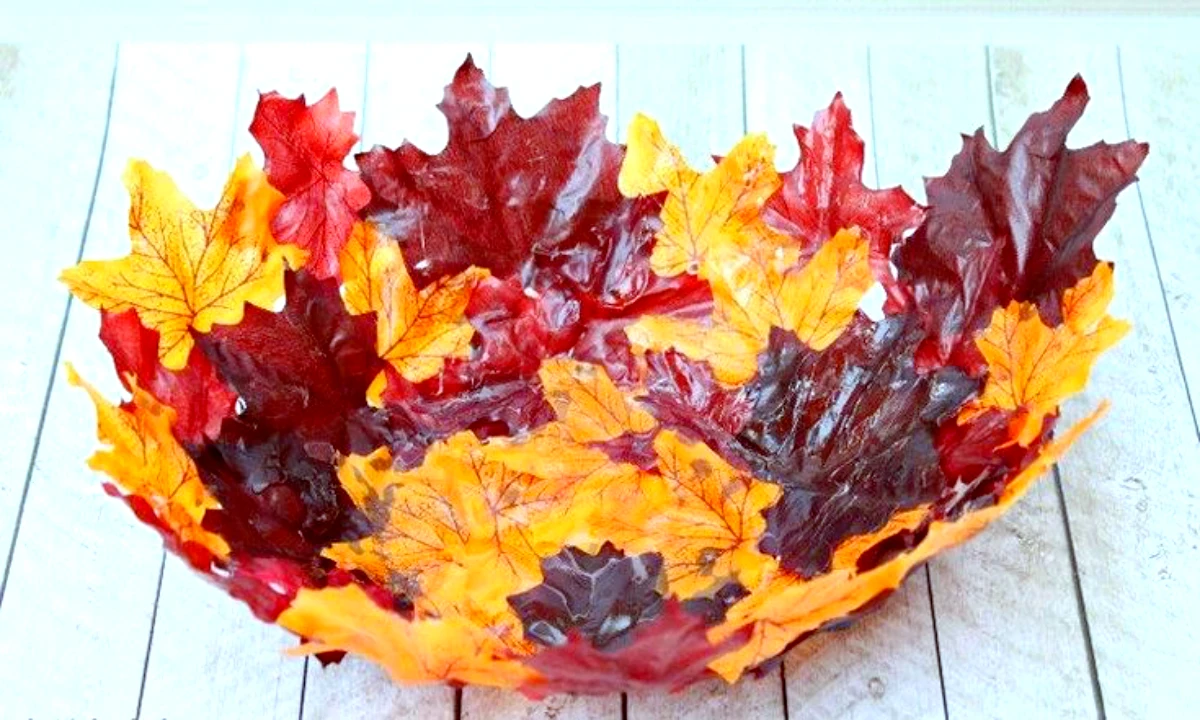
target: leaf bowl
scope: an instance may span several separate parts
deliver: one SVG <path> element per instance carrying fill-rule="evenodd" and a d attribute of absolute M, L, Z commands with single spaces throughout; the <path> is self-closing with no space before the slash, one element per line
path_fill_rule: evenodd
<path fill-rule="evenodd" d="M 793 644 L 873 609 L 931 555 L 969 538 L 1012 505 L 1098 415 L 1057 433 L 1059 405 L 1086 384 L 1092 361 L 1129 329 L 1105 312 L 1113 293 L 1113 265 L 1097 259 L 1091 245 L 1148 151 L 1133 141 L 1068 150 L 1065 139 L 1089 99 L 1078 76 L 1048 111 L 1031 116 L 1006 150 L 993 149 L 981 132 L 966 138 L 945 175 L 927 180 L 924 206 L 899 189 L 869 189 L 861 181 L 864 148 L 840 95 L 795 134 L 801 156 L 795 168 L 779 172 L 767 137 L 751 133 L 710 164 L 692 165 L 648 116 L 633 117 L 623 146 L 608 141 L 596 84 L 522 118 L 468 57 L 444 92 L 449 144 L 435 155 L 407 143 L 348 156 L 358 140 L 334 90 L 316 102 L 262 94 L 250 130 L 263 148 L 265 167 L 239 159 L 214 209 L 198 210 L 164 173 L 139 160 L 128 165 L 131 253 L 117 260 L 85 260 L 62 275 L 74 295 L 103 313 L 100 336 L 130 397 L 113 406 L 71 370 L 69 379 L 92 394 L 103 446 L 89 462 L 112 479 L 104 485 L 200 574 L 303 641 L 290 651 L 333 662 L 349 651 L 378 662 L 399 683 L 483 684 L 517 689 L 530 696 L 679 688 L 714 674 L 730 682 L 768 669 Z"/>

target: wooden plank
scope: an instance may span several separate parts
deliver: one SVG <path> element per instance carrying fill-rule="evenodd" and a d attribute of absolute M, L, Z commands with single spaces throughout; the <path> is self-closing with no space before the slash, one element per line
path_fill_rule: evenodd
<path fill-rule="evenodd" d="M 282 629 L 256 620 L 241 603 L 210 587 L 180 560 L 167 558 L 145 684 L 143 712 L 148 717 L 296 718 L 299 714 L 305 661 L 285 656 L 281 650 L 296 643 L 294 637 Z M 233 153 L 227 155 L 230 168 L 236 156 L 251 151 L 261 164 L 263 155 L 248 130 L 260 92 L 276 91 L 291 98 L 303 93 L 311 104 L 336 86 L 342 110 L 360 110 L 365 80 L 365 45 L 256 45 L 245 47 L 237 92 L 236 115 L 231 136 Z M 197 626 L 206 628 L 206 632 L 195 632 Z M 198 694 L 197 686 L 208 688 Z"/>
<path fill-rule="evenodd" d="M 1200 144 L 1193 121 L 1196 104 L 1200 100 L 1200 53 L 1195 50 L 1161 49 L 1152 52 L 1149 47 L 1122 48 L 1121 56 L 1126 117 L 1129 131 L 1133 137 L 1151 142 L 1151 157 L 1141 172 L 1140 198 L 1153 242 L 1159 271 L 1172 321 L 1172 328 L 1190 390 L 1191 411 L 1195 422 L 1200 394 L 1200 260 L 1200 244 L 1187 240 L 1181 229 L 1200 227 L 1200 209 L 1189 181 L 1194 181 L 1200 174 L 1193 164 L 1200 158 Z"/>
<path fill-rule="evenodd" d="M 495 86 L 508 88 L 514 109 L 525 118 L 535 114 L 551 99 L 568 95 L 582 85 L 602 82 L 601 111 L 611 118 L 615 114 L 616 50 L 613 45 L 496 45 L 491 49 L 489 78 Z M 621 717 L 620 697 L 555 696 L 541 702 L 533 702 L 514 692 L 467 686 L 462 692 L 462 717 L 492 720 L 525 718 L 530 719 L 582 720 Z M 610 121 L 610 137 L 616 137 Z"/>
<path fill-rule="evenodd" d="M 790 717 L 937 716 L 942 714 L 936 652 L 927 590 L 922 573 L 913 578 L 880 610 L 843 631 L 811 638 L 787 655 L 784 667 Z M 800 154 L 792 132 L 792 124 L 810 125 L 814 113 L 826 107 L 839 89 L 853 115 L 855 127 L 866 143 L 864 178 L 869 185 L 877 184 L 867 48 L 816 44 L 802 47 L 747 47 L 746 60 L 747 119 L 750 130 L 767 130 L 779 149 L 779 166 L 791 169 Z"/>
<path fill-rule="evenodd" d="M 973 717 L 1051 714 L 1056 717 L 1095 716 L 1087 651 L 1076 599 L 1067 537 L 1053 480 L 1047 478 L 995 525 L 968 544 L 930 563 L 948 713 Z M 957 68 L 952 74 L 923 72 L 925 85 L 900 87 L 931 119 L 923 127 L 938 134 L 939 150 L 911 169 L 909 176 L 942 174 L 959 146 L 958 132 L 968 133 L 983 125 L 991 140 L 1007 144 L 1031 112 L 1044 109 L 1059 96 L 1073 73 L 1066 67 L 1079 58 L 1079 53 L 1047 49 L 1021 73 L 1009 54 L 1000 53 L 990 83 L 986 52 L 981 48 L 943 50 L 921 67 Z M 875 78 L 876 92 L 898 79 L 895 74 Z M 900 123 L 892 142 L 914 142 Z M 940 94 L 925 94 L 932 85 L 945 89 Z M 989 88 L 995 119 L 989 118 Z M 1093 140 L 1094 129 L 1081 128 Z M 925 137 L 922 133 L 913 144 L 922 145 Z M 899 72 L 917 72 L 917 66 Z"/>
<path fill-rule="evenodd" d="M 445 120 L 435 107 L 442 97 L 442 90 L 470 51 L 477 64 L 487 69 L 489 58 L 488 48 L 446 45 L 372 45 L 368 50 L 364 112 L 362 119 L 363 147 L 379 144 L 396 147 L 407 137 L 428 152 L 436 152 L 445 145 L 447 136 Z M 348 657 L 340 663 L 326 667 L 315 661 L 309 662 L 303 704 L 303 720 L 393 717 L 454 718 L 454 689 L 441 686 L 402 687 L 394 684 L 380 668 L 360 658 Z"/>
<path fill-rule="evenodd" d="M 39 717 L 133 717 L 137 711 L 162 555 L 161 538 L 136 520 L 125 505 L 103 495 L 98 477 L 83 464 L 96 445 L 94 412 L 85 394 L 66 385 L 64 373 L 56 374 L 0 619 L 0 685 L 4 690 L 5 714 Z M 182 47 L 126 46 L 121 49 L 107 148 L 84 253 L 87 258 L 118 257 L 128 252 L 127 195 L 120 179 L 129 157 L 143 157 L 172 173 L 182 190 L 202 206 L 214 204 L 226 175 L 237 72 L 236 47 L 186 46 Z M 120 387 L 108 356 L 97 338 L 99 313 L 79 303 L 71 303 L 62 354 L 112 400 L 120 397 Z M 188 698 L 204 695 L 194 684 Z"/>
<path fill-rule="evenodd" d="M 0 337 L 4 337 L 4 356 L 0 364 L 0 559 L 0 573 L 7 565 L 47 390 L 55 366 L 59 332 L 65 319 L 67 292 L 56 280 L 61 269 L 74 263 L 80 249 L 99 164 L 115 59 L 115 47 L 90 45 L 63 47 L 43 46 L 0 46 L 0 166 L 9 170 L 0 174 L 0 225 L 6 234 L 5 262 L 0 265 Z M 59 102 L 69 96 L 72 103 Z"/>
<path fill-rule="evenodd" d="M 711 155 L 726 153 L 745 133 L 742 50 L 739 46 L 670 47 L 618 46 L 617 111 L 620 138 L 636 112 L 643 112 L 658 120 L 667 139 L 679 146 L 691 164 L 702 168 L 711 166 Z M 731 688 L 722 681 L 701 683 L 674 695 L 633 693 L 628 697 L 629 718 L 673 718 L 685 713 L 688 718 L 726 718 L 730 717 L 783 718 L 783 695 L 777 672 L 760 682 L 744 682 Z"/>
<path fill-rule="evenodd" d="M 1195 52 L 1179 54 L 1149 49 L 1124 51 L 1126 108 L 1134 134 L 1152 144 L 1141 190 L 1151 222 L 1149 237 L 1136 193 L 1124 194 L 1096 253 L 1115 260 L 1117 288 L 1113 314 L 1133 321 L 1132 334 L 1100 360 L 1088 389 L 1066 409 L 1064 421 L 1072 421 L 1106 397 L 1112 399 L 1112 411 L 1061 463 L 1064 490 L 1105 709 L 1109 717 L 1169 717 L 1200 703 L 1200 685 L 1195 680 L 1200 656 L 1200 495 L 1195 482 L 1200 453 L 1158 274 L 1187 279 L 1182 248 L 1194 244 L 1194 201 L 1180 189 L 1196 179 L 1197 144 L 1190 134 L 1196 79 L 1200 73 Z M 1105 62 L 1093 79 L 1093 106 L 1103 137 L 1116 140 L 1125 134 L 1123 115 L 1112 78 L 1113 65 Z M 1186 323 L 1176 316 L 1175 328 L 1183 350 Z M 1167 298 L 1179 291 L 1176 281 L 1168 279 Z"/>

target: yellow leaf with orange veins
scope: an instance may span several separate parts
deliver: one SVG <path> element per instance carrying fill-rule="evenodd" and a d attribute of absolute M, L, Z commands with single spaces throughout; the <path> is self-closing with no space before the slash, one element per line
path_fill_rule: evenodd
<path fill-rule="evenodd" d="M 630 553 L 661 552 L 670 591 L 683 599 L 710 591 L 731 580 L 749 587 L 755 586 L 772 560 L 756 548 L 767 524 L 761 512 L 777 501 L 781 491 L 777 485 L 759 481 L 732 467 L 704 443 L 690 443 L 672 431 L 661 431 L 654 440 L 659 474 L 642 473 L 637 479 L 636 492 L 616 503 L 608 503 L 604 517 L 597 519 L 612 541 Z"/>
<path fill-rule="evenodd" d="M 543 361 L 539 369 L 539 375 L 545 396 L 574 439 L 581 443 L 609 440 L 627 433 L 644 433 L 657 426 L 654 417 L 638 405 L 632 396 L 621 391 L 610 378 L 603 366 L 577 361 L 567 358 L 552 358 Z"/>
<path fill-rule="evenodd" d="M 661 315 L 644 315 L 624 329 L 635 354 L 650 351 L 661 352 L 672 348 L 691 359 L 706 362 L 712 367 L 714 375 L 719 382 L 728 386 L 740 385 L 752 378 L 758 370 L 758 355 L 767 346 L 767 338 L 754 327 L 739 319 L 722 317 L 715 310 L 714 317 L 701 320 Z"/>
<path fill-rule="evenodd" d="M 874 281 L 869 262 L 869 242 L 857 229 L 843 229 L 826 241 L 805 265 L 787 276 L 782 284 L 779 303 L 784 311 L 784 327 L 794 332 L 800 340 L 814 350 L 822 351 L 836 340 L 852 320 L 862 298 Z"/>
<path fill-rule="evenodd" d="M 488 275 L 488 270 L 472 267 L 453 276 L 441 277 L 418 291 L 411 277 L 398 244 L 392 239 L 380 233 L 371 224 L 357 223 L 340 255 L 344 284 L 344 303 L 353 314 L 377 312 L 377 353 L 407 380 L 417 382 L 433 377 L 441 370 L 446 359 L 468 357 L 473 330 L 465 314 L 471 294 L 477 283 Z M 377 378 L 375 395 L 381 378 Z"/>
<path fill-rule="evenodd" d="M 116 313 L 133 308 L 143 325 L 159 332 L 158 358 L 167 369 L 182 370 L 194 343 L 191 331 L 208 332 L 214 324 L 236 324 L 241 321 L 246 302 L 268 309 L 283 293 L 284 252 L 269 234 L 272 187 L 260 180 L 261 173 L 246 156 L 239 161 L 214 210 L 201 212 L 179 190 L 171 178 L 141 161 L 131 162 L 123 177 L 131 196 L 129 219 L 132 252 L 122 259 L 83 262 L 63 272 L 61 277 L 73 294 L 91 306 Z"/>
<path fill-rule="evenodd" d="M 639 113 L 631 122 L 628 133 L 626 154 L 618 178 L 619 190 L 628 197 L 667 192 L 661 215 L 663 226 L 657 235 L 651 258 L 651 267 L 658 275 L 671 276 L 687 273 L 709 277 L 712 273 L 708 256 L 711 248 L 728 243 L 739 243 L 746 232 L 755 232 L 762 223 L 758 213 L 766 200 L 780 187 L 781 181 L 774 167 L 774 148 L 762 134 L 747 135 L 708 172 L 700 173 L 689 167 L 678 149 L 666 141 L 657 122 Z"/>
<path fill-rule="evenodd" d="M 1112 265 L 1100 262 L 1092 274 L 1064 293 L 1062 304 L 1063 323 L 1051 328 L 1041 320 L 1036 304 L 1013 301 L 1006 307 L 995 310 L 990 324 L 975 341 L 988 366 L 987 380 L 981 395 L 960 414 L 960 421 L 965 421 L 992 408 L 1020 412 L 1013 428 L 1014 439 L 1025 447 L 1040 435 L 1045 415 L 1056 411 L 1061 402 L 1085 387 L 1092 366 L 1099 354 L 1119 341 L 1131 328 L 1127 322 L 1113 318 L 1105 312 L 1113 294 Z"/>
<path fill-rule="evenodd" d="M 86 390 L 96 408 L 99 439 L 110 448 L 98 451 L 88 460 L 91 468 L 108 474 L 126 493 L 139 496 L 147 501 L 160 521 L 173 530 L 182 542 L 198 543 L 219 558 L 228 557 L 229 547 L 222 537 L 203 528 L 200 524 L 207 509 L 220 507 L 201 482 L 193 461 L 172 434 L 170 428 L 175 418 L 175 410 L 158 402 L 153 396 L 137 387 L 132 378 L 133 398 L 129 407 L 118 407 L 109 403 L 68 364 L 68 382 Z"/>
<path fill-rule="evenodd" d="M 278 624 L 310 641 L 298 647 L 289 649 L 289 653 L 304 655 L 336 650 L 358 654 L 381 665 L 395 682 L 408 684 L 453 682 L 516 688 L 537 677 L 495 636 L 468 618 L 452 615 L 441 618 L 406 620 L 395 612 L 379 607 L 358 585 L 300 590 L 289 608 L 278 617 Z"/>
<path fill-rule="evenodd" d="M 750 593 L 730 607 L 723 622 L 709 631 L 709 642 L 719 643 L 751 625 L 751 638 L 743 645 L 710 663 L 709 668 L 729 682 L 735 682 L 744 671 L 778 654 L 802 634 L 816 630 L 826 623 L 843 618 L 860 609 L 879 595 L 897 588 L 908 574 L 937 553 L 968 540 L 1002 514 L 1026 492 L 1032 485 L 1107 408 L 1103 406 L 1060 438 L 1044 446 L 1034 460 L 1005 486 L 996 505 L 969 512 L 954 520 L 932 520 L 924 507 L 898 513 L 884 529 L 866 536 L 848 538 L 835 550 L 833 567 L 828 573 L 806 580 L 780 568 L 768 568 L 758 585 L 749 587 Z M 857 559 L 866 551 L 892 533 L 915 529 L 927 523 L 928 527 L 923 539 L 913 548 L 863 572 L 857 571 Z"/>

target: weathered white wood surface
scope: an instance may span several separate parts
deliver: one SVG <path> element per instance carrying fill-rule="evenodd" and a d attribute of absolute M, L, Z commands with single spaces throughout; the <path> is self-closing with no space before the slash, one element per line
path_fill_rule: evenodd
<path fill-rule="evenodd" d="M 97 175 L 115 59 L 115 46 L 84 46 L 65 53 L 54 48 L 0 47 L 0 169 L 0 217 L 6 261 L 0 265 L 0 302 L 6 311 L 0 316 L 0 333 L 6 348 L 0 360 L 0 556 L 6 564 L 28 476 L 29 463 L 53 371 L 68 294 L 56 280 L 61 268 L 74 262 L 79 252 Z M 52 213 L 31 211 L 42 206 L 56 208 Z M 71 96 L 71 104 L 57 101 Z"/>
<path fill-rule="evenodd" d="M 111 49 L 21 50 L 15 64 L 0 50 L 0 207 L 7 264 L 0 268 L 6 311 L 0 329 L 9 344 L 1 371 L 0 556 L 15 535 L 0 612 L 0 716 L 413 718 L 782 718 L 863 717 L 1171 717 L 1200 704 L 1200 601 L 1200 510 L 1194 478 L 1200 459 L 1196 425 L 1183 378 L 1200 385 L 1200 343 L 1196 291 L 1199 152 L 1192 120 L 1200 99 L 1200 56 L 1128 47 L 1120 60 L 1114 48 L 1006 49 L 971 48 L 805 46 L 309 46 L 121 47 L 105 154 L 100 158 L 114 57 Z M 962 133 L 981 126 L 1006 143 L 1029 112 L 1049 106 L 1075 71 L 1083 72 L 1096 99 L 1072 139 L 1075 145 L 1132 134 L 1153 144 L 1142 191 L 1125 193 L 1098 253 L 1118 262 L 1116 314 L 1133 320 L 1136 332 L 1099 364 L 1088 391 L 1067 405 L 1066 423 L 1109 396 L 1114 410 L 1061 464 L 1063 501 L 1049 478 L 994 528 L 915 575 L 884 608 L 844 631 L 819 636 L 790 652 L 778 673 L 728 689 L 711 682 L 672 696 L 636 694 L 620 698 L 556 698 L 537 704 L 497 690 L 395 687 L 375 666 L 352 658 L 330 668 L 280 655 L 292 638 L 252 619 L 244 607 L 198 580 L 174 557 L 163 559 L 157 538 L 102 492 L 83 460 L 95 445 L 93 410 L 52 364 L 63 329 L 62 355 L 113 399 L 121 393 L 96 334 L 97 314 L 74 303 L 64 325 L 65 294 L 52 279 L 78 253 L 98 164 L 101 174 L 84 253 L 92 259 L 125 253 L 127 199 L 119 178 L 129 157 L 144 157 L 170 172 L 201 207 L 212 203 L 236 154 L 259 151 L 247 131 L 258 89 L 305 95 L 312 102 L 336 85 L 343 108 L 356 110 L 364 147 L 411 140 L 430 153 L 445 145 L 445 122 L 434 106 L 468 50 L 524 116 L 585 83 L 604 82 L 601 105 L 616 139 L 639 109 L 653 115 L 696 165 L 728 150 L 745 130 L 768 130 L 785 168 L 798 157 L 789 126 L 805 123 L 841 89 L 868 146 L 866 182 L 904 187 L 921 200 L 920 176 L 943 173 Z M 35 443 L 48 385 L 44 429 Z M 26 467 L 33 471 L 22 509 Z"/>

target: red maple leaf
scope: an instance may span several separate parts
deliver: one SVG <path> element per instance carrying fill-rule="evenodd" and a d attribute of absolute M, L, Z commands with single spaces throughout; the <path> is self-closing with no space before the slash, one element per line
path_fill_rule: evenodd
<path fill-rule="evenodd" d="M 817 113 L 810 130 L 796 124 L 793 131 L 800 146 L 800 157 L 794 169 L 781 175 L 783 184 L 764 209 L 763 216 L 767 223 L 801 241 L 805 256 L 809 256 L 840 229 L 857 226 L 870 241 L 872 269 L 892 297 L 900 298 L 888 264 L 892 246 L 905 230 L 916 227 L 923 215 L 923 209 L 901 187 L 879 190 L 867 188 L 862 182 L 864 143 L 852 127 L 851 114 L 838 92 L 828 108 Z"/>
<path fill-rule="evenodd" d="M 215 437 L 220 431 L 222 421 L 233 414 L 237 395 L 219 378 L 207 357 L 198 348 L 193 347 L 184 368 L 178 371 L 166 369 L 158 359 L 159 333 L 142 325 L 135 310 L 130 309 L 120 313 L 102 312 L 100 338 L 111 353 L 117 373 L 127 390 L 132 390 L 126 378 L 126 374 L 133 374 L 138 386 L 148 391 L 160 402 L 174 409 L 177 414 L 171 432 L 183 443 L 198 443 Z"/>
<path fill-rule="evenodd" d="M 291 100 L 272 91 L 260 96 L 250 130 L 264 151 L 266 173 L 271 184 L 287 196 L 272 222 L 272 232 L 280 241 L 297 245 L 309 251 L 308 268 L 319 278 L 337 277 L 339 273 L 339 252 L 346 243 L 359 210 L 370 201 L 370 192 L 356 173 L 344 167 L 344 159 L 359 139 L 353 131 L 354 112 L 340 112 L 336 90 L 330 90 L 319 102 L 307 107 L 304 95 Z"/>
<path fill-rule="evenodd" d="M 946 175 L 925 181 L 930 206 L 924 223 L 898 248 L 894 259 L 901 284 L 905 286 L 930 335 L 916 358 L 922 370 L 950 363 L 979 375 L 986 367 L 974 343 L 975 335 L 988 323 L 994 310 L 1014 299 L 1035 302 L 1049 325 L 1060 324 L 1061 293 L 1092 273 L 1097 263 L 1091 244 L 1114 211 L 1117 194 L 1136 179 L 1136 172 L 1148 153 L 1148 145 L 1131 141 L 1116 144 L 1098 143 L 1076 151 L 1065 147 L 1068 133 L 1082 115 L 1089 99 L 1084 81 L 1076 75 L 1061 98 L 1048 111 L 1031 115 L 1004 152 L 993 149 L 981 129 L 964 140 Z"/>
<path fill-rule="evenodd" d="M 677 600 L 671 599 L 664 605 L 662 614 L 652 622 L 640 625 L 628 635 L 629 641 L 616 648 L 597 649 L 592 641 L 576 630 L 571 632 L 565 645 L 546 648 L 524 661 L 543 675 L 537 683 L 520 688 L 522 692 L 534 700 L 559 692 L 600 695 L 614 692 L 663 689 L 678 690 L 708 675 L 707 665 L 710 661 L 747 641 L 750 628 L 734 634 L 718 645 L 711 644 L 707 637 L 705 619 L 700 615 L 688 613 Z"/>

